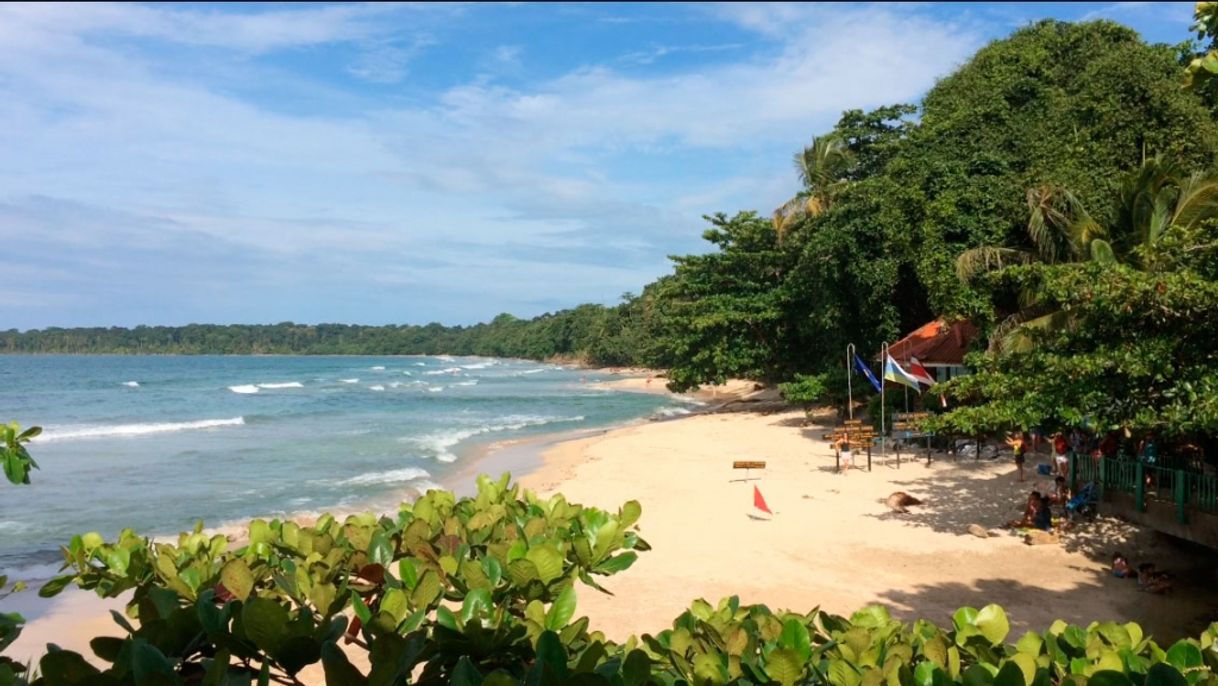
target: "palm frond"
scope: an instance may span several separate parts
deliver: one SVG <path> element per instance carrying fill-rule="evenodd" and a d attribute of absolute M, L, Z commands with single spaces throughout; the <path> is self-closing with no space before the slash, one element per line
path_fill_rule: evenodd
<path fill-rule="evenodd" d="M 1200 222 L 1218 217 L 1218 175 L 1198 172 L 1181 181 L 1171 224 L 1193 229 Z"/>
<path fill-rule="evenodd" d="M 1037 337 L 1036 332 L 1052 332 L 1071 328 L 1077 323 L 1072 314 L 1063 310 L 1055 310 L 1045 313 L 1034 310 L 1024 310 L 1008 317 L 996 326 L 990 337 L 989 348 L 990 353 L 1014 353 L 1029 352 L 1035 348 Z"/>
<path fill-rule="evenodd" d="M 1090 242 L 1089 247 L 1091 260 L 1099 264 L 1107 266 L 1112 266 L 1116 264 L 1117 260 L 1113 249 L 1111 245 L 1108 241 L 1101 239 L 1095 239 Z"/>
<path fill-rule="evenodd" d="M 957 277 L 966 282 L 983 273 L 999 270 L 1008 266 L 1019 264 L 1025 264 L 1036 261 L 1036 257 L 1029 252 L 1017 249 L 993 246 L 983 246 L 962 252 L 957 258 L 956 265 Z"/>

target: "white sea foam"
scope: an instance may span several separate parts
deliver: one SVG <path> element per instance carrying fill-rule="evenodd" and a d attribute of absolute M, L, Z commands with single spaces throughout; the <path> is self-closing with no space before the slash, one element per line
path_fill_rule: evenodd
<path fill-rule="evenodd" d="M 265 383 L 257 384 L 257 388 L 268 389 L 303 388 L 303 384 L 299 382 L 284 382 L 282 383 Z"/>
<path fill-rule="evenodd" d="M 474 386 L 478 384 L 478 379 L 470 380 L 452 383 L 451 386 Z"/>
<path fill-rule="evenodd" d="M 669 418 L 691 414 L 691 409 L 680 407 L 664 407 L 666 408 L 661 408 L 654 413 L 654 416 L 658 418 Z"/>
<path fill-rule="evenodd" d="M 444 355 L 439 355 L 441 356 L 436 356 L 436 359 L 447 362 L 453 362 L 454 358 L 450 356 Z"/>
<path fill-rule="evenodd" d="M 409 371 L 402 371 L 403 375 L 408 376 L 413 376 L 413 373 Z"/>
<path fill-rule="evenodd" d="M 469 370 L 473 370 L 484 369 L 489 367 L 494 366 L 499 362 L 492 360 L 484 362 L 466 365 L 461 365 L 461 368 Z"/>
<path fill-rule="evenodd" d="M 458 457 L 450 450 L 463 441 L 482 434 L 518 430 L 530 427 L 561 423 L 584 422 L 585 416 L 560 417 L 529 415 L 510 415 L 501 418 L 500 421 L 480 426 L 467 427 L 432 433 L 421 436 L 399 439 L 404 442 L 418 445 L 434 455 L 436 459 L 442 462 L 454 462 Z"/>
<path fill-rule="evenodd" d="M 423 373 L 426 375 L 457 374 L 461 374 L 462 368 L 460 367 L 451 367 L 440 370 L 436 370 L 425 372 Z"/>
<path fill-rule="evenodd" d="M 425 470 L 418 468 L 403 468 L 394 470 L 364 473 L 335 483 L 334 485 L 341 486 L 382 484 L 406 482 L 429 478 L 430 474 Z"/>
<path fill-rule="evenodd" d="M 340 379 L 341 383 L 352 384 L 358 383 L 359 382 L 359 378 L 351 378 L 349 379 Z"/>
<path fill-rule="evenodd" d="M 415 361 L 414 366 L 426 366 L 426 363 L 422 362 L 416 362 Z"/>
<path fill-rule="evenodd" d="M 513 375 L 518 376 L 535 374 L 544 372 L 549 370 L 552 368 L 535 368 L 531 369 L 523 370 Z"/>
<path fill-rule="evenodd" d="M 370 390 L 375 391 L 384 391 L 385 387 L 382 385 L 377 384 L 379 385 L 373 385 L 369 387 Z"/>
<path fill-rule="evenodd" d="M 383 366 L 378 366 L 380 365 L 371 367 L 371 370 L 378 371 L 384 371 L 386 368 Z"/>
<path fill-rule="evenodd" d="M 440 392 L 444 390 L 444 386 L 435 386 L 428 388 L 428 392 Z"/>
<path fill-rule="evenodd" d="M 42 441 L 51 441 L 122 437 L 131 437 L 191 430 L 199 430 L 244 425 L 245 421 L 242 416 L 228 419 L 213 419 L 183 422 L 145 423 L 93 426 L 85 426 L 65 427 L 61 429 L 49 428 L 35 440 Z"/>
<path fill-rule="evenodd" d="M 140 384 L 136 381 L 128 381 L 123 383 L 124 386 L 135 388 L 140 386 Z"/>
<path fill-rule="evenodd" d="M 248 384 L 246 385 L 241 385 L 229 386 L 228 389 L 234 393 L 243 394 L 251 394 L 258 393 L 259 389 L 257 385 Z"/>

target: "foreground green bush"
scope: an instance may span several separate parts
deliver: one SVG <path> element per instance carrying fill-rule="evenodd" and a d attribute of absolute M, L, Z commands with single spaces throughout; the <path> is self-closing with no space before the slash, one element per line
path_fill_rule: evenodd
<path fill-rule="evenodd" d="M 112 543 L 93 533 L 75 537 L 64 549 L 67 574 L 48 583 L 39 593 L 51 597 L 72 584 L 109 598 L 131 593 L 126 613 L 113 613 L 126 637 L 93 639 L 90 649 L 107 667 L 100 671 L 80 655 L 51 647 L 31 675 L 13 662 L 0 659 L 0 684 L 105 685 L 294 683 L 301 668 L 320 662 L 330 686 L 386 686 L 392 684 L 582 684 L 612 686 L 695 684 L 828 684 L 834 686 L 1183 686 L 1215 683 L 1217 627 L 1163 650 L 1133 624 L 1095 623 L 1085 629 L 1061 623 L 1008 644 L 1009 623 L 1001 607 L 962 608 L 945 629 L 921 620 L 909 625 L 895 620 L 879 605 L 845 618 L 814 610 L 805 615 L 740 604 L 734 596 L 714 606 L 699 599 L 666 630 L 617 645 L 589 628 L 588 618 L 575 619 L 575 582 L 603 590 L 596 580 L 627 569 L 648 546 L 638 535 L 639 504 L 631 501 L 613 513 L 522 493 L 505 476 L 496 481 L 481 476 L 476 497 L 457 499 L 449 492 L 432 491 L 391 518 L 360 514 L 341 521 L 325 515 L 313 526 L 277 521 L 251 521 L 247 543 L 230 552 L 227 539 L 197 530 L 180 535 L 176 544 L 156 543 L 126 530 Z M 354 649 L 367 652 L 367 674 L 347 658 Z M 0 648 L 15 637 L 0 633 Z"/>

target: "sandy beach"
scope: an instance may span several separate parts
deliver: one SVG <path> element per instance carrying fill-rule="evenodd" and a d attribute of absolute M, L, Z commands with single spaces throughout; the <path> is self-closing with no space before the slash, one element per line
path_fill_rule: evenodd
<path fill-rule="evenodd" d="M 822 438 L 826 425 L 808 423 L 803 411 L 779 406 L 771 391 L 756 392 L 752 383 L 741 382 L 697 393 L 706 405 L 701 413 L 665 421 L 644 422 L 571 440 L 546 439 L 497 447 L 481 457 L 469 473 L 531 470 L 519 477 L 524 486 L 546 494 L 562 492 L 570 501 L 614 509 L 632 498 L 643 504 L 642 533 L 652 546 L 630 570 L 602 582 L 615 596 L 581 587 L 577 614 L 590 616 L 593 627 L 616 639 L 663 629 L 695 599 L 739 595 L 743 602 L 804 611 L 816 607 L 845 615 L 869 603 L 881 603 L 906 620 L 923 617 L 947 624 L 956 607 L 997 603 L 1006 607 L 1016 631 L 1046 627 L 1057 618 L 1084 624 L 1094 620 L 1137 621 L 1161 639 L 1197 631 L 1217 615 L 1218 595 L 1203 568 L 1206 554 L 1185 551 L 1155 533 L 1101 518 L 1066 535 L 1061 544 L 1030 546 L 998 525 L 1019 515 L 1026 493 L 1047 479 L 1017 483 L 1010 460 L 939 459 L 895 462 L 875 454 L 872 468 L 836 474 L 832 449 Z M 88 638 L 117 629 L 106 614 L 115 604 L 72 591 L 35 615 L 9 654 L 19 658 L 40 654 L 48 641 L 88 654 Z M 1134 582 L 1112 578 L 1107 567 L 1113 550 L 1122 550 L 1134 561 L 1152 560 L 1180 574 L 1181 591 L 1170 597 L 1139 593 Z M 617 389 L 664 393 L 662 380 L 638 376 L 607 382 Z M 899 489 L 926 501 L 906 514 L 894 513 L 881 501 Z M 763 460 L 767 468 L 747 474 L 731 467 L 734 460 Z M 766 515 L 753 508 L 753 487 L 759 488 L 774 515 Z M 986 539 L 968 532 L 971 523 L 992 530 Z M 44 603 L 30 592 L 21 605 Z"/>
<path fill-rule="evenodd" d="M 1205 554 L 1189 554 L 1153 532 L 1102 518 L 1068 533 L 1061 544 L 1028 546 L 1014 533 L 997 529 L 1002 522 L 1019 516 L 1027 491 L 1048 479 L 1018 483 L 1010 460 L 909 462 L 875 459 L 871 472 L 834 473 L 833 451 L 822 438 L 824 426 L 806 425 L 802 410 L 718 412 L 624 428 L 598 437 L 560 444 L 545 452 L 543 466 L 522 478 L 523 485 L 547 494 L 561 492 L 570 500 L 612 509 L 632 498 L 643 503 L 642 531 L 654 550 L 643 554 L 634 567 L 606 582 L 614 597 L 582 588 L 579 611 L 613 638 L 662 629 L 697 597 L 713 601 L 734 593 L 744 601 L 803 611 L 817 606 L 845 615 L 869 603 L 883 603 L 902 618 L 923 617 L 945 623 L 960 605 L 1002 604 L 1017 630 L 1044 628 L 1057 618 L 1084 624 L 1094 620 L 1138 621 L 1159 637 L 1172 638 L 1205 626 L 1215 615 L 1218 599 L 1204 570 Z M 1135 583 L 1110 576 L 1109 564 L 1113 550 L 1178 571 L 1188 592 L 1163 597 L 1138 592 Z M 893 513 L 881 500 L 900 489 L 926 501 L 908 514 Z M 749 481 L 731 467 L 734 460 L 765 460 L 768 466 Z M 774 514 L 771 518 L 753 509 L 753 487 L 758 486 Z M 983 539 L 968 533 L 970 523 L 993 530 L 993 537 Z M 724 408 L 748 409 L 747 400 Z"/>

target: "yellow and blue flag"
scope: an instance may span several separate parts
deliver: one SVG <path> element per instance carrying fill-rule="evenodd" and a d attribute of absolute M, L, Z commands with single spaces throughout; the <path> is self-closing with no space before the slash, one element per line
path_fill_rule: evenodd
<path fill-rule="evenodd" d="M 887 355 L 884 366 L 884 379 L 890 381 L 910 387 L 916 391 L 920 391 L 918 379 L 902 368 L 897 363 L 890 355 Z"/>

